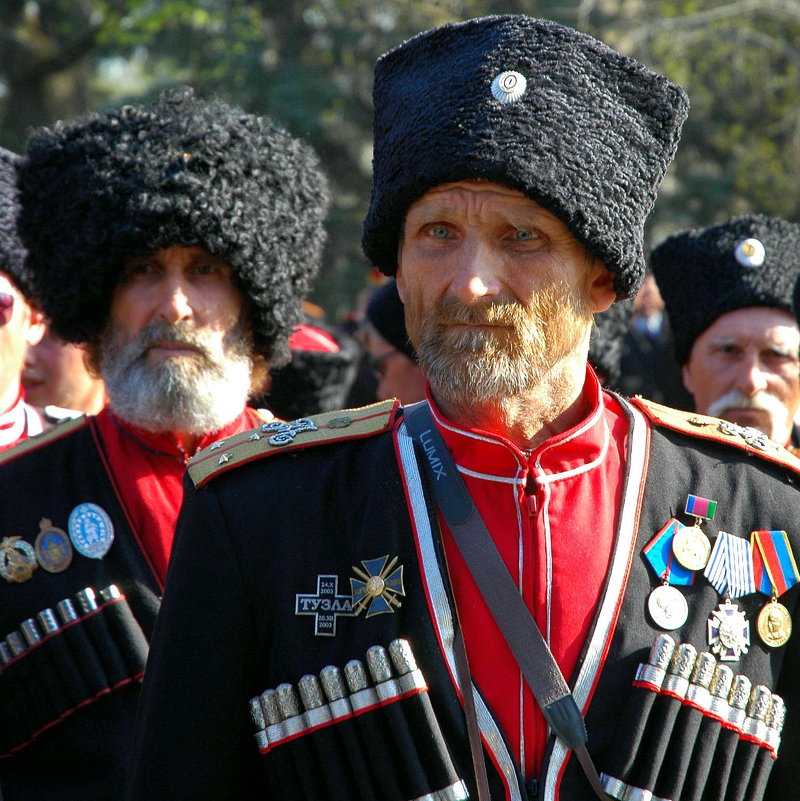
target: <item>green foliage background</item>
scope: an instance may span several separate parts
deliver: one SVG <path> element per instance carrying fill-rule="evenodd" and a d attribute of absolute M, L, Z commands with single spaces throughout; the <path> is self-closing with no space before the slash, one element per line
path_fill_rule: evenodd
<path fill-rule="evenodd" d="M 414 34 L 439 23 L 492 13 L 521 13 L 550 18 L 581 28 L 686 86 L 693 104 L 677 158 L 668 175 L 649 226 L 653 244 L 675 229 L 711 223 L 740 212 L 759 211 L 795 220 L 800 216 L 800 3 L 789 0 L 570 0 L 561 3 L 539 0 L 307 0 L 3 0 L 0 9 L 0 145 L 21 151 L 30 127 L 125 102 L 152 100 L 164 86 L 191 83 L 201 96 L 217 95 L 252 112 L 270 115 L 316 146 L 332 179 L 335 201 L 328 227 L 329 243 L 325 264 L 312 299 L 324 307 L 333 322 L 352 306 L 371 269 L 360 252 L 360 228 L 370 191 L 372 69 L 377 56 Z"/>

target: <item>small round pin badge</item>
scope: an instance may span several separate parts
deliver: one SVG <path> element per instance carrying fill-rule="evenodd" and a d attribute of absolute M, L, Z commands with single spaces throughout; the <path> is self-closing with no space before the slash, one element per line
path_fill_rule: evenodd
<path fill-rule="evenodd" d="M 734 251 L 734 255 L 738 263 L 744 267 L 759 267 L 764 264 L 765 256 L 765 248 L 762 242 L 754 238 L 748 238 L 738 243 Z"/>
<path fill-rule="evenodd" d="M 39 524 L 40 530 L 34 545 L 37 561 L 44 570 L 51 573 L 58 573 L 67 569 L 71 563 L 73 556 L 73 549 L 68 536 L 64 530 L 54 526 L 49 519 L 43 518 Z"/>
<path fill-rule="evenodd" d="M 493 80 L 491 86 L 491 92 L 493 97 L 500 102 L 504 104 L 509 104 L 515 102 L 521 98 L 525 92 L 527 87 L 527 80 L 522 74 L 516 71 L 504 71 L 496 76 Z"/>
<path fill-rule="evenodd" d="M 103 558 L 110 548 L 114 539 L 114 529 L 111 519 L 102 507 L 93 503 L 81 503 L 73 509 L 69 516 L 68 525 L 69 537 L 75 549 L 85 557 L 98 559 Z"/>

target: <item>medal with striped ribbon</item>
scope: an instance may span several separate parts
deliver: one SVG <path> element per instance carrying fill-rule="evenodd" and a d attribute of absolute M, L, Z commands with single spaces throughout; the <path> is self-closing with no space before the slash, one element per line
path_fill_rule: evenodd
<path fill-rule="evenodd" d="M 720 531 L 715 540 L 704 574 L 711 584 L 725 600 L 712 613 L 708 622 L 708 642 L 712 651 L 723 661 L 738 661 L 741 655 L 747 653 L 750 645 L 750 630 L 749 623 L 744 614 L 732 600 L 755 591 L 756 587 L 754 576 L 752 550 L 748 540 Z"/>
<path fill-rule="evenodd" d="M 799 582 L 800 576 L 787 533 L 781 530 L 758 530 L 751 532 L 751 540 L 756 588 L 761 593 L 770 597 L 770 602 L 763 607 L 758 617 L 756 626 L 760 638 L 767 646 L 775 648 L 785 645 L 791 635 L 792 629 L 791 615 L 786 607 L 778 601 L 778 597 Z"/>

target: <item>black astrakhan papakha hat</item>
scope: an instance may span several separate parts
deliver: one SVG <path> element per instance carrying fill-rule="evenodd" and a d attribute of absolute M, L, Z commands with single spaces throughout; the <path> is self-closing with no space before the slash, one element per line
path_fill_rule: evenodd
<path fill-rule="evenodd" d="M 32 285 L 30 276 L 25 267 L 25 250 L 17 231 L 17 218 L 19 210 L 19 203 L 16 182 L 16 166 L 20 157 L 8 150 L 0 147 L 0 271 L 5 272 L 29 301 L 32 297 Z"/>
<path fill-rule="evenodd" d="M 96 342 L 108 322 L 111 300 L 126 258 L 176 244 L 201 246 L 230 264 L 243 298 L 255 349 L 274 365 L 288 358 L 288 337 L 302 319 L 301 302 L 318 270 L 325 239 L 323 223 L 328 207 L 328 185 L 313 150 L 268 119 L 251 115 L 220 101 L 201 101 L 186 87 L 165 92 L 151 108 L 135 105 L 34 131 L 27 144 L 19 181 L 22 212 L 19 230 L 28 249 L 38 297 L 58 334 L 72 342 Z"/>
<path fill-rule="evenodd" d="M 396 281 L 390 280 L 377 289 L 370 298 L 365 311 L 367 320 L 384 339 L 397 350 L 416 362 L 415 348 L 409 340 L 405 324 L 405 309 L 397 290 Z"/>
<path fill-rule="evenodd" d="M 698 336 L 723 314 L 739 309 L 754 306 L 774 307 L 793 314 L 792 296 L 795 279 L 800 268 L 800 225 L 777 218 L 760 215 L 745 215 L 710 227 L 683 231 L 669 237 L 651 252 L 650 262 L 672 326 L 676 358 L 681 365 L 687 363 L 693 345 Z"/>
<path fill-rule="evenodd" d="M 473 179 L 491 180 L 522 192 L 562 220 L 578 240 L 614 274 L 618 298 L 634 295 L 644 275 L 643 226 L 667 167 L 673 158 L 689 102 L 683 89 L 590 36 L 551 21 L 519 16 L 492 16 L 436 28 L 415 37 L 378 59 L 373 93 L 375 110 L 372 196 L 361 239 L 366 256 L 387 275 L 396 273 L 399 237 L 408 207 L 428 190 L 443 183 Z"/>

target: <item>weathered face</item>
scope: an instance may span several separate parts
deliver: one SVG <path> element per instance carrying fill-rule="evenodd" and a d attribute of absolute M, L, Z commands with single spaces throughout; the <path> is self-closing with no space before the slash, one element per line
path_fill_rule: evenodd
<path fill-rule="evenodd" d="M 199 433 L 214 431 L 235 418 L 246 402 L 252 374 L 252 361 L 242 320 L 243 298 L 234 284 L 230 265 L 201 248 L 176 245 L 158 251 L 145 258 L 130 259 L 112 301 L 109 328 L 100 346 L 100 368 L 113 410 L 122 418 L 149 430 L 169 430 Z"/>
<path fill-rule="evenodd" d="M 525 394 L 568 357 L 587 348 L 592 312 L 607 308 L 615 297 L 610 274 L 602 265 L 589 259 L 585 250 L 560 220 L 520 192 L 489 182 L 466 181 L 434 187 L 408 209 L 399 256 L 397 285 L 405 304 L 407 331 L 438 398 L 442 394 L 455 399 L 492 402 L 505 397 Z"/>
<path fill-rule="evenodd" d="M 125 265 L 123 278 L 114 294 L 111 309 L 111 321 L 116 333 L 126 339 L 132 339 L 150 324 L 163 322 L 169 324 L 188 323 L 220 342 L 237 324 L 243 307 L 243 298 L 233 282 L 231 268 L 225 261 L 206 252 L 203 248 L 177 245 L 157 251 L 148 257 L 130 259 Z M 178 341 L 165 340 L 154 343 L 148 350 L 147 358 L 152 363 L 173 358 L 193 357 L 193 349 Z"/>
<path fill-rule="evenodd" d="M 696 339 L 683 370 L 684 384 L 694 398 L 696 411 L 726 419 L 744 426 L 756 427 L 783 445 L 789 441 L 794 418 L 800 407 L 800 334 L 795 319 L 785 311 L 766 307 L 748 307 L 722 315 Z"/>
<path fill-rule="evenodd" d="M 0 272 L 0 413 L 7 411 L 17 398 L 18 389 L 26 351 L 29 346 L 34 345 L 41 339 L 45 329 L 40 314 L 29 305 L 21 293 L 5 274 Z"/>
<path fill-rule="evenodd" d="M 65 408 L 97 414 L 104 402 L 104 382 L 88 373 L 84 357 L 84 351 L 81 347 L 65 342 L 48 327 L 40 342 L 27 350 L 22 378 L 28 402 L 37 406 L 54 405 Z"/>

